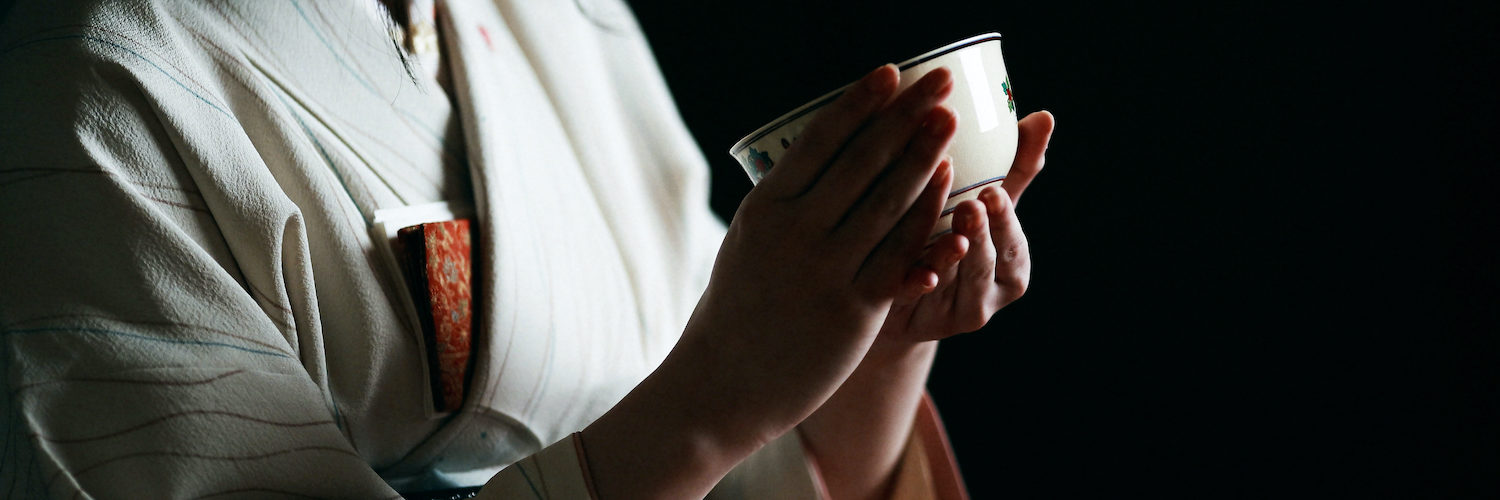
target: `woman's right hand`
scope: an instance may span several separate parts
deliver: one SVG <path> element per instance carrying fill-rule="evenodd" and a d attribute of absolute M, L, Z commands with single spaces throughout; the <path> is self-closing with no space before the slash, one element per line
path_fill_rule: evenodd
<path fill-rule="evenodd" d="M 934 70 L 897 96 L 899 73 L 889 64 L 875 70 L 818 113 L 780 162 L 743 201 L 722 244 L 709 285 L 678 344 L 658 369 L 609 412 L 584 431 L 584 443 L 597 488 L 602 496 L 702 496 L 733 466 L 767 442 L 784 433 L 818 408 L 855 369 L 875 338 L 895 298 L 932 286 L 938 276 L 917 264 L 945 202 L 951 178 L 943 158 L 956 126 L 956 115 L 941 104 L 951 91 L 952 77 L 946 69 Z"/>

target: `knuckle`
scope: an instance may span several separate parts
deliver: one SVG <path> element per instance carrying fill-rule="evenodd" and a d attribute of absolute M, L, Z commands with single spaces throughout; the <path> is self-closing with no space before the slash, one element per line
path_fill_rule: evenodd
<path fill-rule="evenodd" d="M 1008 304 L 1022 297 L 1026 292 L 1029 286 L 1029 275 L 1018 271 L 1009 274 L 1006 276 L 1002 285 L 1003 304 Z"/>
<path fill-rule="evenodd" d="M 1016 263 L 1024 257 L 1020 244 L 1015 242 L 1005 245 L 1003 250 L 998 252 L 997 260 L 1007 263 Z"/>
<path fill-rule="evenodd" d="M 893 162 L 893 155 L 884 144 L 874 144 L 862 147 L 854 153 L 851 165 L 858 169 L 864 170 L 873 174 L 882 172 Z"/>
<path fill-rule="evenodd" d="M 902 200 L 893 196 L 885 195 L 881 195 L 874 201 L 876 213 L 882 217 L 895 218 L 900 216 L 906 212 L 908 207 L 904 204 Z"/>
<path fill-rule="evenodd" d="M 988 312 L 990 308 L 976 308 L 959 320 L 958 326 L 961 331 L 966 332 L 970 332 L 978 330 L 984 327 L 993 313 Z"/>

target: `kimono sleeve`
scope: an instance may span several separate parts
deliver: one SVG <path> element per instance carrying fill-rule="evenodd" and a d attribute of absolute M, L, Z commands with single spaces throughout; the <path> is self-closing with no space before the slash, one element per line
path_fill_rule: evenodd
<path fill-rule="evenodd" d="M 711 500 L 797 499 L 816 500 L 830 498 L 821 478 L 802 447 L 799 431 L 794 430 L 772 441 L 733 469 L 706 497 Z M 914 417 L 912 431 L 899 463 L 887 499 L 960 500 L 969 498 L 940 418 L 929 395 L 924 394 Z M 527 497 L 549 499 L 598 499 L 587 464 L 585 448 L 578 433 L 574 434 L 500 471 L 482 488 L 477 498 L 490 499 Z"/>
<path fill-rule="evenodd" d="M 0 288 L 0 372 L 6 393 L 0 400 L 0 498 L 171 498 L 292 496 L 330 498 L 397 498 L 348 441 L 320 369 L 315 296 L 297 286 L 297 276 L 307 276 L 305 237 L 296 207 L 283 199 L 253 194 L 263 189 L 253 176 L 216 178 L 179 153 L 185 149 L 214 150 L 219 158 L 252 173 L 259 158 L 234 142 L 243 138 L 229 106 L 168 57 L 112 30 L 75 25 L 36 34 L 0 50 Z M 254 285 L 241 265 L 275 268 L 282 282 Z M 248 192 L 239 204 L 226 200 L 223 189 L 203 187 L 210 181 Z M 264 240 L 268 252 L 250 253 L 230 241 Z"/>

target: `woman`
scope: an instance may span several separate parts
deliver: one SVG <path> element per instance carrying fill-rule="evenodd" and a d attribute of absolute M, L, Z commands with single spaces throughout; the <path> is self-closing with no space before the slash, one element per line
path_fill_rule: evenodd
<path fill-rule="evenodd" d="M 129 2 L 17 5 L 1 30 L 0 232 L 12 238 L 0 250 L 0 309 L 8 390 L 0 485 L 12 497 L 126 496 L 130 497 L 293 496 L 375 498 L 452 486 L 484 485 L 481 495 L 638 497 L 880 495 L 902 488 L 954 491 L 941 477 L 935 422 L 912 428 L 937 338 L 975 329 L 1024 290 L 1029 264 L 1013 201 L 1040 167 L 1052 121 L 1045 113 L 1022 121 L 1022 148 L 1007 186 L 955 211 L 957 232 L 922 250 L 949 184 L 942 156 L 957 116 L 941 104 L 952 79 L 940 70 L 897 97 L 895 70 L 882 66 L 831 107 L 744 202 L 728 231 L 707 211 L 704 161 L 682 125 L 635 23 L 620 3 L 463 2 L 397 7 L 394 24 L 373 2 Z M 474 334 L 456 364 L 434 356 L 433 320 L 414 274 L 396 271 L 380 226 L 387 214 L 436 202 L 472 209 L 470 307 L 451 310 Z M 457 405 L 444 391 L 451 369 L 460 370 Z"/>

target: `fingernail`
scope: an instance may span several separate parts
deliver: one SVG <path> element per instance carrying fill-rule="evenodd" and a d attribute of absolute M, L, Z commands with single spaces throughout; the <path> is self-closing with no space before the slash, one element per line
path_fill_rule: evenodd
<path fill-rule="evenodd" d="M 958 263 L 962 258 L 968 249 L 966 240 L 962 251 L 949 253 L 945 258 L 945 267 L 950 267 Z"/>
<path fill-rule="evenodd" d="M 997 196 L 996 189 L 998 188 L 990 187 L 986 187 L 979 195 L 980 200 L 984 203 L 987 211 L 994 211 L 1000 209 L 1000 203 Z"/>
<path fill-rule="evenodd" d="M 945 91 L 953 85 L 952 71 L 945 66 L 932 70 L 933 73 L 942 74 L 947 76 L 937 79 L 940 82 L 934 90 L 936 92 Z"/>
<path fill-rule="evenodd" d="M 914 281 L 924 294 L 937 286 L 939 279 L 937 273 L 930 269 L 925 267 L 920 267 L 912 270 L 909 274 L 909 280 Z"/>
<path fill-rule="evenodd" d="M 885 71 L 888 67 L 892 67 L 892 64 L 887 63 L 876 68 L 861 79 L 865 87 L 873 91 L 883 91 L 891 87 L 889 79 L 876 76 Z"/>

